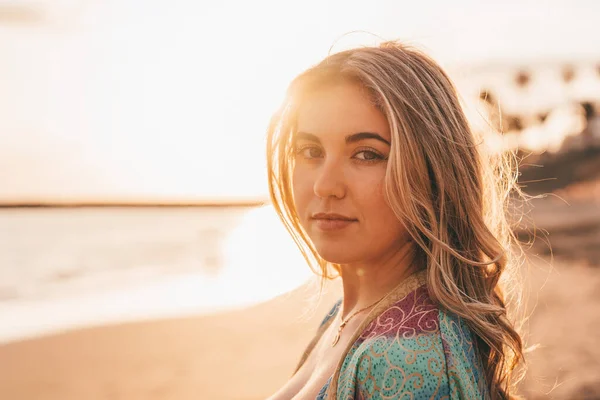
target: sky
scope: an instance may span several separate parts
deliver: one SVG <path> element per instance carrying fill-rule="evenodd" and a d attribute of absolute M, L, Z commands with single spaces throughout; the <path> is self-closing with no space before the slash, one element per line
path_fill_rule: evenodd
<path fill-rule="evenodd" d="M 157 201 L 232 201 L 267 198 L 264 139 L 267 122 L 281 100 L 288 82 L 299 72 L 322 59 L 327 53 L 356 45 L 376 43 L 377 35 L 386 39 L 400 39 L 421 47 L 446 67 L 494 62 L 526 62 L 538 60 L 600 59 L 600 32 L 596 27 L 600 11 L 599 1 L 486 1 L 476 0 L 385 1 L 317 0 L 291 1 L 273 0 L 205 2 L 196 1 L 110 0 L 105 1 L 47 0 L 0 0 L 0 135 L 0 202 Z M 32 9 L 37 18 L 9 21 L 7 9 Z"/>

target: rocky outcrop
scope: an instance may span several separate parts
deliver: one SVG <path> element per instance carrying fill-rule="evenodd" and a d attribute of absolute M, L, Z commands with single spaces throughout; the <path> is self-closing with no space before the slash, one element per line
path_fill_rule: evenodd
<path fill-rule="evenodd" d="M 580 65 L 567 63 L 563 65 L 550 65 L 497 69 L 493 71 L 484 70 L 470 77 L 472 88 L 478 87 L 478 92 L 470 91 L 476 102 L 477 112 L 470 115 L 483 120 L 473 127 L 482 134 L 492 151 L 516 150 L 520 160 L 520 182 L 526 192 L 533 194 L 552 192 L 564 189 L 576 184 L 600 181 L 600 64 L 589 63 Z"/>

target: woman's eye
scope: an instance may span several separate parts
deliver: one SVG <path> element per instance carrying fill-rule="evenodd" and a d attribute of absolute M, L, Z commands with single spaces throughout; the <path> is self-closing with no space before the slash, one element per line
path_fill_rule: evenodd
<path fill-rule="evenodd" d="M 383 159 L 383 157 L 377 153 L 376 152 L 364 150 L 359 152 L 355 154 L 355 158 L 357 158 L 360 160 L 369 161 L 373 161 Z M 358 156 L 361 155 L 363 156 Z"/>
<path fill-rule="evenodd" d="M 307 159 L 318 158 L 322 156 L 322 152 L 321 151 L 318 147 L 312 146 L 306 146 L 301 148 L 300 148 L 297 153 L 303 157 Z"/>

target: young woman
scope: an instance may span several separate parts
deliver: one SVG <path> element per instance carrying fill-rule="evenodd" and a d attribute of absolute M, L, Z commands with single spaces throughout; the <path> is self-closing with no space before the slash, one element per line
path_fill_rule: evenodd
<path fill-rule="evenodd" d="M 274 117 L 268 133 L 269 181 L 271 198 L 277 212 L 310 264 L 324 280 L 342 276 L 343 295 L 324 319 L 292 377 L 271 399 L 504 399 L 512 397 L 515 369 L 522 360 L 522 341 L 507 313 L 507 300 L 499 282 L 516 262 L 511 250 L 515 241 L 503 211 L 516 179 L 502 167 L 506 162 L 493 162 L 471 131 L 450 79 L 437 64 L 421 52 L 393 41 L 374 47 L 360 48 L 333 54 L 292 81 L 284 105 Z"/>

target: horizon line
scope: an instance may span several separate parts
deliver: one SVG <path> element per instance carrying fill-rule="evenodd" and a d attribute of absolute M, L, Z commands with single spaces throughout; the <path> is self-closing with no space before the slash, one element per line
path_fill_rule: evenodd
<path fill-rule="evenodd" d="M 158 207 L 256 207 L 270 204 L 270 200 L 263 200 L 229 201 L 134 201 L 88 201 L 56 202 L 52 201 L 44 202 L 0 202 L 0 209 L 17 208 L 108 208 L 131 207 L 160 208 Z"/>

